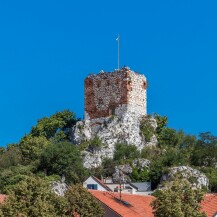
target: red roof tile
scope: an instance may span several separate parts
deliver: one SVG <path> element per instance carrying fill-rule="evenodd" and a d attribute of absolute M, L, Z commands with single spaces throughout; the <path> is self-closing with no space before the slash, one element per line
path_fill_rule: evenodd
<path fill-rule="evenodd" d="M 217 194 L 206 194 L 204 200 L 203 202 L 202 200 L 201 207 L 202 205 L 202 210 L 206 212 L 207 216 L 208 217 L 213 217 L 215 213 L 216 215 L 217 213 Z"/>
<path fill-rule="evenodd" d="M 7 196 L 8 195 L 0 194 L 0 204 L 4 201 Z"/>
<path fill-rule="evenodd" d="M 146 196 L 127 194 L 122 194 L 122 201 L 128 202 L 126 203 L 125 204 L 119 200 L 119 194 L 117 193 L 105 192 L 93 190 L 89 190 L 93 196 L 94 196 L 103 203 L 110 208 L 120 215 L 124 217 L 154 217 L 150 203 L 153 201 L 154 197 L 152 196 Z"/>

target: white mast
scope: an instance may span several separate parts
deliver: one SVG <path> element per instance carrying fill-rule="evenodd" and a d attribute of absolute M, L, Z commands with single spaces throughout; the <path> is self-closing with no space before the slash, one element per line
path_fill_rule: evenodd
<path fill-rule="evenodd" d="M 118 71 L 120 68 L 120 35 L 118 35 L 117 39 L 116 39 L 118 43 Z"/>

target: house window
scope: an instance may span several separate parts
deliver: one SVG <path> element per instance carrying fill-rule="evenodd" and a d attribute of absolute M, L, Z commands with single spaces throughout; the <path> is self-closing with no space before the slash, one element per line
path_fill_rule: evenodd
<path fill-rule="evenodd" d="M 97 184 L 87 184 L 87 189 L 91 189 L 96 190 L 98 189 Z"/>

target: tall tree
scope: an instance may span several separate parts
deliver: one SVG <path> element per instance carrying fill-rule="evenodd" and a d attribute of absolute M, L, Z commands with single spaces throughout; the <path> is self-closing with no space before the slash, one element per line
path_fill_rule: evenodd
<path fill-rule="evenodd" d="M 71 129 L 72 127 L 76 122 L 76 118 L 74 113 L 68 110 L 66 110 L 64 111 L 55 113 L 55 114 L 48 118 L 49 117 L 45 117 L 39 120 L 38 121 L 36 126 L 32 127 L 31 133 L 30 134 L 37 137 L 39 136 L 43 136 L 47 138 L 47 139 L 51 139 L 57 141 L 70 140 Z"/>
<path fill-rule="evenodd" d="M 205 132 L 207 133 L 202 133 L 199 135 L 200 137 L 192 152 L 191 157 L 192 164 L 196 166 L 202 166 L 215 167 L 217 162 L 217 137 L 212 135 L 210 132 Z"/>
<path fill-rule="evenodd" d="M 84 188 L 80 185 L 74 185 L 70 186 L 65 195 L 66 198 L 68 202 L 69 208 L 68 212 L 72 214 L 76 214 L 76 213 L 83 217 L 103 217 L 104 215 L 103 209 L 102 208 L 99 202 Z"/>
<path fill-rule="evenodd" d="M 206 215 L 207 214 L 201 212 L 201 208 L 200 203 L 203 199 L 203 193 L 201 190 L 197 189 L 193 189 L 187 180 L 181 180 L 177 178 L 171 183 L 167 184 L 165 189 L 159 190 L 155 193 L 156 199 L 153 201 L 152 206 L 154 211 L 154 215 L 157 217 L 205 217 Z"/>
<path fill-rule="evenodd" d="M 29 164 L 31 162 L 39 159 L 43 151 L 51 142 L 43 136 L 32 136 L 30 133 L 22 138 L 19 144 L 20 149 L 22 154 L 23 163 L 25 164 Z"/>
<path fill-rule="evenodd" d="M 132 160 L 139 157 L 140 155 L 140 153 L 135 145 L 121 144 L 116 144 L 115 148 L 114 157 L 113 159 L 118 162 L 121 163 L 127 160 Z"/>
<path fill-rule="evenodd" d="M 8 145 L 6 149 L 1 149 L 2 152 L 0 156 L 0 168 L 7 168 L 11 166 L 15 166 L 21 163 L 22 161 L 21 153 L 20 149 L 17 144 L 10 144 L 12 145 Z"/>
<path fill-rule="evenodd" d="M 42 216 L 51 217 L 60 217 L 58 216 L 64 217 L 66 212 L 67 202 L 63 197 L 60 197 L 51 192 L 49 185 L 43 180 L 37 177 L 28 177 L 27 179 L 17 183 L 14 187 L 10 189 L 8 198 L 6 200 L 0 207 L 1 213 L 0 211 L 0 216 L 14 217 L 16 216 L 25 217 L 29 216 L 34 217 Z"/>
<path fill-rule="evenodd" d="M 48 147 L 43 150 L 43 152 L 41 156 L 39 169 L 45 171 L 47 175 L 49 175 L 56 174 L 62 176 L 63 174 L 66 178 L 67 183 L 79 183 L 83 181 L 86 177 L 87 173 L 86 169 L 83 166 L 83 164 L 80 152 L 76 146 L 70 143 L 64 142 L 58 142 L 60 143 L 55 143 L 48 146 Z"/>

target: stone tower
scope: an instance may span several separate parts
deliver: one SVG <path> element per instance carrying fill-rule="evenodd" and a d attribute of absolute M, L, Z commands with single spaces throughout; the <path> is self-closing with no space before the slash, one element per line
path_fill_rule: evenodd
<path fill-rule="evenodd" d="M 89 141 L 91 145 L 83 151 L 84 161 L 84 166 L 87 168 L 91 168 L 99 166 L 104 158 L 112 158 L 114 153 L 116 144 L 132 144 L 136 146 L 138 150 L 142 150 L 145 146 L 158 144 L 155 134 L 148 142 L 140 130 L 141 122 L 145 118 L 143 116 L 147 114 L 147 103 L 146 94 L 147 82 L 146 77 L 131 70 L 127 67 L 123 67 L 122 69 L 111 72 L 101 72 L 97 74 L 90 74 L 85 80 L 85 120 L 77 122 L 72 131 L 72 139 L 75 144 L 81 144 L 85 141 Z M 157 126 L 154 118 L 146 117 L 155 129 Z M 91 144 L 95 139 L 101 143 L 95 147 L 95 143 Z"/>
<path fill-rule="evenodd" d="M 146 93 L 147 83 L 146 78 L 144 75 L 134 72 L 127 67 L 123 67 L 122 69 L 111 72 L 105 72 L 101 71 L 100 73 L 95 75 L 93 74 L 89 75 L 85 80 L 85 120 L 90 120 L 92 121 L 101 119 L 106 118 L 112 115 L 121 116 L 127 113 L 135 113 L 139 116 L 147 115 L 147 104 Z"/>

